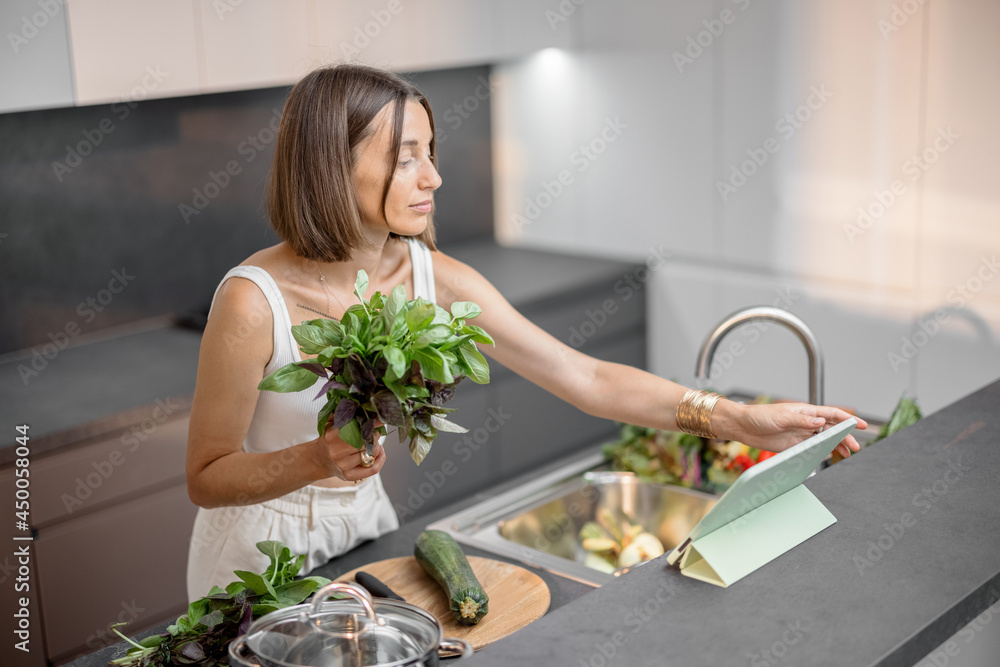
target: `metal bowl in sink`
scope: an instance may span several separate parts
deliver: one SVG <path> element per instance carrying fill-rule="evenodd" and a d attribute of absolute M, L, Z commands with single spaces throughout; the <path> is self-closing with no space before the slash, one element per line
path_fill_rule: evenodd
<path fill-rule="evenodd" d="M 596 521 L 600 510 L 607 510 L 610 516 L 643 526 L 646 531 L 656 536 L 668 551 L 678 545 L 715 502 L 715 497 L 679 487 L 641 481 L 631 473 L 615 472 L 585 473 L 583 485 L 559 498 L 499 522 L 498 528 L 501 536 L 515 543 L 583 564 L 587 552 L 582 548 L 578 535 L 581 528 L 587 521 Z"/>
<path fill-rule="evenodd" d="M 717 496 L 674 486 L 641 481 L 632 474 L 606 471 L 607 463 L 601 454 L 596 454 L 577 459 L 547 474 L 428 526 L 448 532 L 458 541 L 593 585 L 600 585 L 611 580 L 613 575 L 583 565 L 586 554 L 578 537 L 580 529 L 586 522 L 594 520 L 602 508 L 609 510 L 613 516 L 627 519 L 657 536 L 668 551 L 677 545 L 717 500 Z"/>

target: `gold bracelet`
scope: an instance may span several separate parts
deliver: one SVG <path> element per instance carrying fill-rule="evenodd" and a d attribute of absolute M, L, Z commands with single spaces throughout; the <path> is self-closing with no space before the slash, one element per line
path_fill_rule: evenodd
<path fill-rule="evenodd" d="M 684 395 L 677 407 L 675 418 L 678 430 L 697 436 L 711 439 L 716 437 L 712 431 L 710 422 L 712 413 L 717 402 L 723 398 L 721 395 L 701 390 L 690 389 Z"/>

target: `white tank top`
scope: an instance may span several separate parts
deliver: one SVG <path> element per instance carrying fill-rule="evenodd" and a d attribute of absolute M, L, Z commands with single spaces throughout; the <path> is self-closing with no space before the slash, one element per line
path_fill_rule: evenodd
<path fill-rule="evenodd" d="M 320 385 L 318 381 L 316 385 L 300 392 L 282 393 L 267 391 L 260 391 L 251 423 L 244 441 L 244 450 L 248 452 L 266 452 L 277 451 L 296 444 L 313 440 L 317 437 L 317 417 L 326 397 L 316 398 Z M 272 278 L 262 267 L 242 265 L 231 269 L 220 282 L 219 287 L 231 277 L 236 276 L 251 280 L 261 289 L 270 306 L 273 320 L 273 354 L 264 370 L 265 376 L 290 363 L 302 360 L 297 343 L 291 333 L 291 319 L 281 292 Z M 423 243 L 414 238 L 403 238 L 408 242 L 413 269 L 414 297 L 420 296 L 434 303 L 436 299 L 431 252 Z"/>

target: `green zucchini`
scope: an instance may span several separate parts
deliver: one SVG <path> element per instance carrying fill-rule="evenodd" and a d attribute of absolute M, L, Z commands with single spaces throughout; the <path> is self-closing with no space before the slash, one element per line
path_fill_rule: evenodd
<path fill-rule="evenodd" d="M 440 530 L 426 530 L 419 535 L 414 550 L 414 556 L 424 571 L 436 581 L 445 591 L 449 599 L 449 606 L 456 621 L 463 625 L 476 625 L 488 612 L 488 596 L 477 579 L 460 547 L 450 535 Z"/>

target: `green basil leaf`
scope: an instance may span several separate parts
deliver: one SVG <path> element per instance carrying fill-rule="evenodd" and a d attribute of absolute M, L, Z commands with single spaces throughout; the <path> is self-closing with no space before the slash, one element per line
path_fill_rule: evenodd
<path fill-rule="evenodd" d="M 434 303 L 435 314 L 431 324 L 441 324 L 450 326 L 452 323 L 452 316 L 446 309 Z"/>
<path fill-rule="evenodd" d="M 203 616 L 208 613 L 208 600 L 203 598 L 190 602 L 187 613 L 187 617 L 190 622 L 196 622 Z"/>
<path fill-rule="evenodd" d="M 467 301 L 453 302 L 451 308 L 451 314 L 454 319 L 471 319 L 481 314 L 482 310 L 476 303 Z"/>
<path fill-rule="evenodd" d="M 323 334 L 328 345 L 332 345 L 336 346 L 341 344 L 343 339 L 344 333 L 343 325 L 339 321 L 331 319 L 321 319 L 319 320 L 314 320 L 313 324 L 317 327 L 322 330 Z"/>
<path fill-rule="evenodd" d="M 346 442 L 356 449 L 361 449 L 365 447 L 365 443 L 358 424 L 357 419 L 351 419 L 346 425 L 340 428 L 338 432 L 340 437 Z"/>
<path fill-rule="evenodd" d="M 472 334 L 464 334 L 466 335 L 457 336 L 453 339 L 446 342 L 437 348 L 438 350 L 443 352 L 449 350 L 458 346 L 473 338 Z"/>
<path fill-rule="evenodd" d="M 299 345 L 303 353 L 308 355 L 317 354 L 329 345 L 325 331 L 320 327 L 307 324 L 291 326 L 291 331 L 294 338 Z"/>
<path fill-rule="evenodd" d="M 402 377 L 408 366 L 407 359 L 400 349 L 394 345 L 387 345 L 382 349 L 382 353 L 397 378 Z"/>
<path fill-rule="evenodd" d="M 367 273 L 363 269 L 358 271 L 355 284 L 355 293 L 359 299 L 364 300 L 364 292 L 366 291 L 369 284 L 369 279 Z"/>
<path fill-rule="evenodd" d="M 317 375 L 307 368 L 302 368 L 302 364 L 315 364 L 311 360 L 301 362 L 294 362 L 283 367 L 263 379 L 258 385 L 258 390 L 263 390 L 287 393 L 301 391 L 313 385 L 319 379 Z"/>
<path fill-rule="evenodd" d="M 317 583 L 314 581 L 303 579 L 302 580 L 292 581 L 276 588 L 275 590 L 276 594 L 275 598 L 278 604 L 284 607 L 299 604 L 317 589 Z"/>
<path fill-rule="evenodd" d="M 306 558 L 306 554 L 301 554 L 288 564 L 285 574 L 287 577 L 292 578 L 301 570 Z"/>
<path fill-rule="evenodd" d="M 428 326 L 433 320 L 435 315 L 434 304 L 425 302 L 408 309 L 404 316 L 405 321 L 408 328 L 411 333 L 415 333 L 419 332 Z"/>
<path fill-rule="evenodd" d="M 385 324 L 385 331 L 391 331 L 397 316 L 406 303 L 406 294 L 404 286 L 400 284 L 393 289 L 383 307 L 380 314 Z"/>
<path fill-rule="evenodd" d="M 202 617 L 201 617 L 196 625 L 201 625 L 210 629 L 224 621 L 224 616 L 222 612 L 217 609 Z"/>
<path fill-rule="evenodd" d="M 226 587 L 225 592 L 234 598 L 238 593 L 247 589 L 247 587 L 245 583 L 241 581 L 237 581 L 231 583 Z"/>
<path fill-rule="evenodd" d="M 419 349 L 412 350 L 413 357 L 419 364 L 424 377 L 428 379 L 443 383 L 454 381 L 446 379 L 451 374 L 446 372 L 444 359 L 434 348 L 430 347 Z"/>
<path fill-rule="evenodd" d="M 488 364 L 485 358 L 475 345 L 470 341 L 459 347 L 458 351 L 465 365 L 469 370 L 469 377 L 475 382 L 479 384 L 487 384 L 489 381 L 489 369 Z"/>
<path fill-rule="evenodd" d="M 274 597 L 274 590 L 270 582 L 261 575 L 252 572 L 236 570 L 234 574 L 243 581 L 258 595 L 270 594 Z"/>
<path fill-rule="evenodd" d="M 414 343 L 415 347 L 425 347 L 432 344 L 446 341 L 454 334 L 448 325 L 442 324 L 433 324 L 417 336 Z"/>
<path fill-rule="evenodd" d="M 466 428 L 452 422 L 443 417 L 436 415 L 431 415 L 431 423 L 437 430 L 455 433 L 466 433 L 469 429 Z"/>
<path fill-rule="evenodd" d="M 472 335 L 472 339 L 477 343 L 490 344 L 495 344 L 493 338 L 483 329 L 475 325 L 465 325 L 462 329 L 462 334 Z"/>

